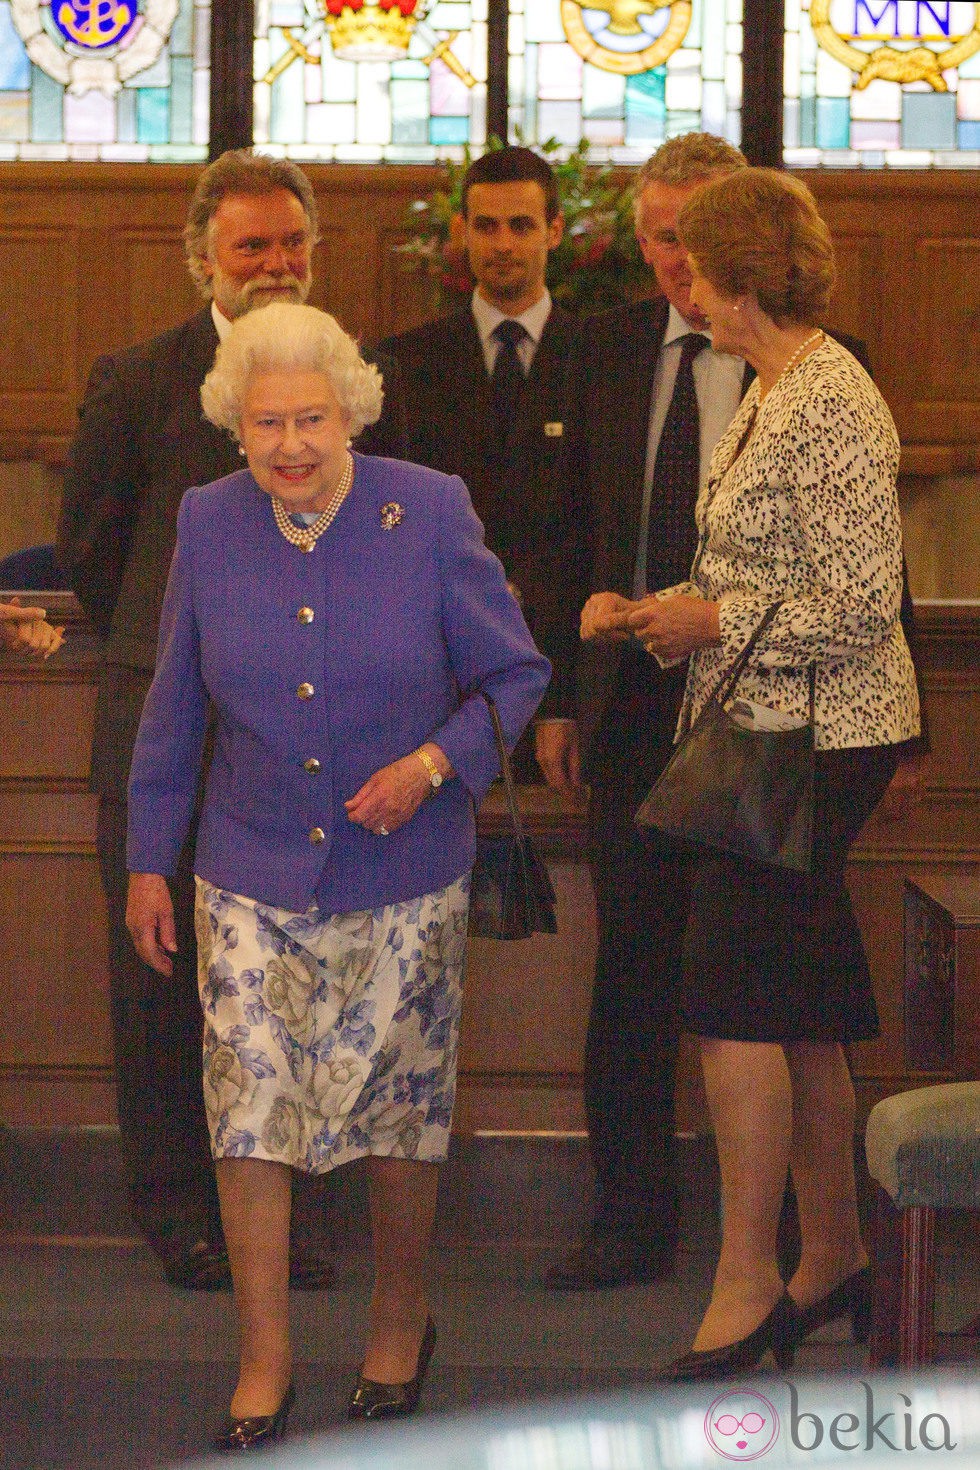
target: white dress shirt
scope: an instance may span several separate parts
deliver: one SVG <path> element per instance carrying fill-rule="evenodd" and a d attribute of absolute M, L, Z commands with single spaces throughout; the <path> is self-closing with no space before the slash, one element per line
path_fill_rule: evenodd
<path fill-rule="evenodd" d="M 484 298 L 477 287 L 473 294 L 472 309 L 483 352 L 487 373 L 491 375 L 501 343 L 491 335 L 498 324 L 505 320 L 515 320 L 523 326 L 526 334 L 515 349 L 526 377 L 529 370 L 552 309 L 552 299 L 547 289 L 535 304 L 518 316 L 509 318 Z"/>
<path fill-rule="evenodd" d="M 641 597 L 647 594 L 646 568 L 650 499 L 657 451 L 673 392 L 682 351 L 682 339 L 694 329 L 671 304 L 665 334 L 658 358 L 652 391 L 642 507 L 633 587 L 634 597 Z M 731 421 L 741 400 L 745 364 L 740 358 L 706 349 L 694 359 L 692 367 L 700 421 L 699 485 L 705 484 L 714 448 Z"/>

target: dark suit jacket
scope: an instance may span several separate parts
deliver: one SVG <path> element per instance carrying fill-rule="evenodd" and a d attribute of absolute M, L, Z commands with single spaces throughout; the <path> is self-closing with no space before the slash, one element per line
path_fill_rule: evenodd
<path fill-rule="evenodd" d="M 57 544 L 58 559 L 88 616 L 106 642 L 104 678 L 93 753 L 93 782 L 102 793 L 122 797 L 142 696 L 154 666 L 158 625 L 176 534 L 177 511 L 184 492 L 191 486 L 208 483 L 241 464 L 231 438 L 204 419 L 198 392 L 215 356 L 217 337 L 209 306 L 181 325 L 141 345 L 97 359 L 92 368 L 68 462 Z"/>
<path fill-rule="evenodd" d="M 573 415 L 576 433 L 569 445 L 589 501 L 593 537 L 589 592 L 609 590 L 632 596 L 655 370 L 668 321 L 669 307 L 665 298 L 657 297 L 601 314 L 584 322 L 578 347 L 580 398 Z M 623 647 L 589 643 L 581 648 L 578 673 L 580 720 L 586 779 L 601 757 L 608 712 L 624 655 Z M 673 743 L 676 699 L 665 683 L 661 734 L 664 744 Z M 915 657 L 912 605 L 903 565 L 902 624 Z M 865 344 L 840 332 L 836 338 L 870 371 Z M 746 366 L 743 391 L 750 386 L 755 372 Z M 622 759 L 629 760 L 629 750 L 622 750 Z"/>
<path fill-rule="evenodd" d="M 489 381 L 471 308 L 381 342 L 376 359 L 385 371 L 385 406 L 380 421 L 366 430 L 356 446 L 363 452 L 410 460 L 463 477 L 484 527 L 488 547 L 502 560 L 509 580 L 520 589 L 523 611 L 538 645 L 551 660 L 555 672 L 540 714 L 572 713 L 573 705 L 571 675 L 578 635 L 568 605 L 580 606 L 587 589 L 584 574 L 588 538 L 582 499 L 567 471 L 566 446 L 569 437 L 570 353 L 575 331 L 574 318 L 556 305 L 551 312 L 528 375 L 506 462 L 496 458 Z"/>

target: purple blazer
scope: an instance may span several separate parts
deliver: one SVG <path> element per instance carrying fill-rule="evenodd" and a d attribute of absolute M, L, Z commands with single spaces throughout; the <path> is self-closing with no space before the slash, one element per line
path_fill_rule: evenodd
<path fill-rule="evenodd" d="M 206 783 L 194 868 L 202 878 L 254 899 L 302 913 L 315 900 L 323 912 L 351 912 L 423 895 L 458 878 L 472 866 L 475 850 L 474 810 L 498 771 L 498 756 L 482 689 L 495 700 L 509 744 L 515 742 L 545 692 L 551 667 L 535 647 L 497 559 L 485 548 L 482 529 L 461 479 L 402 462 L 357 455 L 354 486 L 332 525 L 308 555 L 286 541 L 275 527 L 271 503 L 246 469 L 185 494 L 179 511 L 177 539 L 162 616 L 155 677 L 144 709 L 129 778 L 129 870 L 171 874 L 192 816 L 210 699 L 217 715 L 215 748 Z M 380 838 L 348 820 L 343 805 L 373 772 L 430 739 L 441 745 L 456 772 L 392 837 Z M 397 525 L 385 530 L 380 510 L 393 501 L 402 513 Z M 300 685 L 313 685 L 312 698 L 298 697 Z"/>

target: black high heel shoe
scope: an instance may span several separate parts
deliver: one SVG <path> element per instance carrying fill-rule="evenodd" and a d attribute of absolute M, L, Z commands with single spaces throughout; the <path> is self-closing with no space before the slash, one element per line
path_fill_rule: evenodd
<path fill-rule="evenodd" d="M 281 1440 L 285 1435 L 289 1413 L 295 1401 L 295 1388 L 291 1382 L 282 1401 L 274 1414 L 240 1418 L 228 1417 L 226 1427 L 213 1441 L 213 1449 L 219 1454 L 230 1455 L 260 1451 Z"/>
<path fill-rule="evenodd" d="M 405 1417 L 412 1414 L 418 1405 L 426 1374 L 436 1341 L 436 1329 L 431 1317 L 428 1317 L 418 1355 L 416 1371 L 412 1379 L 405 1383 L 387 1384 L 368 1379 L 361 1374 L 349 1400 L 348 1419 L 375 1419 Z"/>
<path fill-rule="evenodd" d="M 797 1320 L 798 1342 L 832 1321 L 845 1316 L 850 1317 L 853 1339 L 857 1344 L 866 1344 L 869 1338 L 871 1323 L 871 1271 L 868 1265 L 852 1273 L 818 1301 L 805 1308 L 797 1307 Z"/>
<path fill-rule="evenodd" d="M 717 1348 L 701 1351 L 692 1350 L 665 1366 L 657 1376 L 658 1381 L 674 1383 L 732 1378 L 756 1367 L 766 1352 L 771 1349 L 778 1368 L 787 1369 L 792 1366 L 797 1338 L 796 1310 L 791 1298 L 785 1292 L 761 1324 L 744 1338 Z"/>

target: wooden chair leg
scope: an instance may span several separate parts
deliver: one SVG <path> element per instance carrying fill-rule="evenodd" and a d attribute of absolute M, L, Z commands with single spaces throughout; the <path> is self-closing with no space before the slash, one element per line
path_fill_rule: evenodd
<path fill-rule="evenodd" d="M 935 1351 L 934 1313 L 935 1293 L 935 1211 L 930 1206 L 916 1206 L 901 1211 L 902 1264 L 901 1273 L 901 1305 L 899 1319 L 899 1367 L 904 1370 L 918 1368 L 932 1361 Z"/>
<path fill-rule="evenodd" d="M 869 1365 L 872 1369 L 897 1367 L 899 1353 L 899 1323 L 902 1293 L 902 1248 L 901 1215 L 888 1192 L 880 1185 L 876 1186 L 871 1224 L 872 1322 L 869 1349 Z"/>

